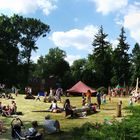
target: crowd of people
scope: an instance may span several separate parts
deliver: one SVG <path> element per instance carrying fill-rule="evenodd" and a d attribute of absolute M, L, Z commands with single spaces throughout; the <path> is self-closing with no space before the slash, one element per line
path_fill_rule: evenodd
<path fill-rule="evenodd" d="M 67 119 L 70 115 L 70 118 L 81 117 L 87 117 L 88 113 L 95 113 L 99 111 L 100 111 L 101 107 L 102 104 L 106 104 L 109 100 L 111 103 L 111 97 L 116 97 L 117 92 L 113 91 L 108 95 L 108 101 L 107 99 L 107 95 L 98 91 L 96 94 L 96 101 L 94 102 L 92 102 L 92 92 L 89 90 L 88 90 L 84 93 L 82 93 L 81 107 L 77 107 L 73 105 L 68 97 L 64 100 L 66 101 L 62 101 L 61 97 L 63 94 L 63 90 L 62 88 L 58 88 L 55 90 L 51 88 L 50 89 L 49 93 L 46 92 L 45 91 L 43 97 L 44 95 L 43 101 L 49 103 L 51 103 L 49 108 L 46 110 L 53 113 L 60 113 L 64 111 L 65 112 L 65 116 Z M 44 127 L 44 132 L 46 132 L 48 134 L 52 134 L 56 133 L 61 132 L 59 120 L 53 120 L 50 115 L 46 115 L 48 116 L 45 116 L 43 125 Z M 12 100 L 10 105 L 3 105 L 2 101 L 1 103 L 0 101 L 0 113 L 1 115 L 7 117 L 17 113 L 17 106 L 15 101 L 13 100 Z M 25 137 L 36 136 L 40 135 L 39 134 L 38 127 L 38 123 L 37 121 L 33 121 L 32 123 L 32 127 L 27 130 L 26 131 L 24 134 Z M 134 100 L 139 100 L 140 96 L 140 94 L 139 94 L 135 97 L 132 96 L 129 101 L 129 105 L 132 106 L 133 106 L 134 102 L 137 102 Z M 25 91 L 26 95 L 34 96 L 32 94 L 32 88 L 28 86 L 28 87 L 25 88 Z M 4 125 L 2 121 L 0 121 L 0 134 L 1 134 L 3 129 L 3 125 Z M 7 95 L 3 93 L 1 94 L 2 98 L 8 98 Z M 38 94 L 37 98 L 36 96 L 36 102 L 37 100 L 41 101 L 40 96 L 42 95 Z M 59 101 L 60 104 L 63 104 L 63 107 L 59 107 L 57 103 Z M 20 121 L 20 125 L 22 125 L 20 119 L 15 119 L 16 121 Z M 10 97 L 12 97 L 12 94 L 9 94 Z M 9 98 L 10 99 L 15 99 L 13 98 Z M 15 126 L 17 125 L 12 125 Z"/>

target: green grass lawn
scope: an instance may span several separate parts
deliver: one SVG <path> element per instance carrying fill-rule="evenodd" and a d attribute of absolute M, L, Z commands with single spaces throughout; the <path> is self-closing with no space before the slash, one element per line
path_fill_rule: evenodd
<path fill-rule="evenodd" d="M 128 106 L 129 97 L 125 97 L 120 98 L 116 97 L 112 98 L 112 100 L 110 103 L 107 99 L 107 103 L 101 106 L 100 112 L 98 113 L 87 116 L 87 118 L 69 119 L 65 118 L 65 116 L 64 112 L 62 113 L 58 113 L 38 112 L 32 112 L 32 110 L 43 110 L 48 109 L 48 108 L 50 105 L 50 103 L 45 103 L 43 102 L 43 98 L 42 96 L 41 101 L 23 99 L 25 95 L 18 95 L 18 97 L 15 97 L 13 94 L 13 98 L 14 96 L 18 107 L 17 111 L 19 111 L 23 112 L 23 115 L 20 115 L 19 117 L 23 122 L 25 126 L 25 129 L 27 129 L 31 126 L 31 122 L 34 120 L 37 120 L 40 126 L 40 129 L 44 129 L 43 128 L 44 117 L 48 114 L 50 114 L 52 119 L 56 119 L 60 122 L 61 126 L 61 128 L 64 132 L 62 134 L 48 135 L 44 135 L 44 139 L 49 140 L 58 140 L 67 139 L 67 140 L 71 139 L 71 137 L 70 130 L 75 127 L 79 126 L 79 127 L 86 122 L 103 122 L 104 120 L 104 118 L 115 119 L 113 118 L 119 119 L 117 118 L 116 117 L 116 107 L 119 100 L 121 99 L 123 103 L 122 106 L 123 110 L 122 111 L 122 115 L 125 116 L 126 114 L 124 107 Z M 0 120 L 3 120 L 6 128 L 8 129 L 7 132 L 0 135 L 0 140 L 9 140 L 11 139 L 10 123 L 11 122 L 13 118 L 11 117 L 4 117 L 0 116 Z M 62 97 L 63 102 L 66 98 L 69 98 L 71 102 L 71 104 L 77 107 L 81 107 L 82 98 L 80 97 Z M 11 104 L 11 100 L 4 99 L 0 99 L 4 105 Z M 96 98 L 94 97 L 92 97 L 92 101 L 93 103 L 96 102 Z M 63 105 L 63 103 L 59 103 L 58 101 L 58 106 L 62 107 Z"/>

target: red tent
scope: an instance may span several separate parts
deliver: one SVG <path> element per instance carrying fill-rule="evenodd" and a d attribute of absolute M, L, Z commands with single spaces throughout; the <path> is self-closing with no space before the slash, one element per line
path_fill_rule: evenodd
<path fill-rule="evenodd" d="M 81 81 L 79 81 L 79 82 L 75 84 L 72 88 L 68 89 L 67 92 L 74 93 L 86 93 L 88 89 L 89 90 L 93 93 L 96 92 L 95 90 L 85 84 Z"/>

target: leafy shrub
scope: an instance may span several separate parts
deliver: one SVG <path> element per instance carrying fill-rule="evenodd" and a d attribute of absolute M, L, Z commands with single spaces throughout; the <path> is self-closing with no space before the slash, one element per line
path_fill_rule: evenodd
<path fill-rule="evenodd" d="M 84 124 L 82 127 L 78 128 L 78 127 L 73 129 L 72 132 L 73 140 L 140 140 L 140 107 L 138 106 L 139 107 L 134 107 L 126 108 L 131 111 L 132 115 L 130 115 L 125 118 L 120 122 L 116 121 L 112 122 L 112 125 L 103 124 L 95 123 L 94 124 L 90 123 L 89 122 Z"/>
<path fill-rule="evenodd" d="M 104 87 L 100 87 L 96 90 L 99 92 L 107 94 L 108 90 Z"/>
<path fill-rule="evenodd" d="M 25 94 L 25 91 L 23 90 L 19 90 L 19 94 Z"/>

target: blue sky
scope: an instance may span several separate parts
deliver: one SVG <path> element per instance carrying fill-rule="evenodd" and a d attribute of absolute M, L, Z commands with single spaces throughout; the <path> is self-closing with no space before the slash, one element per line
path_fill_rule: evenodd
<path fill-rule="evenodd" d="M 31 17 L 39 19 L 50 26 L 51 31 L 45 38 L 41 38 L 37 41 L 37 45 L 39 48 L 37 51 L 32 53 L 32 60 L 36 61 L 39 56 L 47 54 L 49 49 L 53 47 L 59 47 L 66 52 L 67 56 L 66 59 L 71 65 L 74 60 L 87 57 L 88 54 L 92 52 L 93 48 L 91 44 L 92 44 L 93 39 L 99 28 L 102 25 L 104 29 L 104 32 L 108 34 L 108 39 L 113 45 L 114 48 L 117 43 L 117 39 L 120 33 L 120 27 L 124 26 L 127 36 L 127 41 L 131 48 L 130 47 L 130 52 L 136 42 L 140 43 L 140 1 L 138 0 L 79 0 L 0 0 L 0 13 L 8 15 L 12 15 L 14 13 L 27 17 Z"/>

